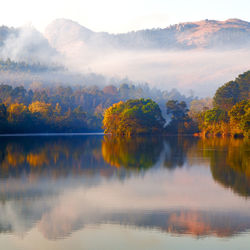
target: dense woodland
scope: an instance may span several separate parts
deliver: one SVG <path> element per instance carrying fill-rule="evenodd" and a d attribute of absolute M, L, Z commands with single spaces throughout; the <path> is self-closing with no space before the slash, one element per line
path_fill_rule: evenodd
<path fill-rule="evenodd" d="M 166 123 L 162 122 L 163 118 L 158 105 L 150 100 L 140 99 L 117 103 L 108 109 L 104 114 L 103 126 L 106 132 L 118 135 L 126 135 L 152 133 L 177 134 L 198 134 L 205 136 L 223 136 L 227 135 L 238 136 L 243 136 L 250 137 L 250 71 L 248 71 L 240 75 L 236 79 L 225 84 L 216 91 L 212 101 L 210 99 L 194 100 L 190 103 L 190 109 L 185 101 L 172 100 L 166 101 L 166 112 L 169 118 Z"/>
<path fill-rule="evenodd" d="M 93 132 L 103 131 L 102 126 L 103 112 L 113 104 L 122 101 L 138 98 L 153 98 L 164 110 L 166 101 L 170 99 L 185 100 L 188 104 L 195 98 L 191 97 L 186 97 L 180 94 L 177 90 L 167 91 L 161 91 L 157 89 L 152 89 L 145 85 L 136 85 L 123 83 L 119 86 L 109 85 L 102 88 L 95 86 L 71 86 L 46 87 L 34 84 L 32 88 L 26 88 L 22 86 L 15 87 L 5 84 L 0 84 L 0 133 L 16 133 L 49 132 Z"/>
<path fill-rule="evenodd" d="M 217 135 L 222 136 L 226 135 L 239 136 L 243 136 L 250 137 L 250 71 L 248 71 L 243 74 L 239 75 L 236 79 L 225 84 L 217 90 L 214 96 L 213 101 L 213 108 L 209 109 L 197 114 L 195 118 L 197 119 L 198 126 L 203 136 L 212 135 Z"/>
<path fill-rule="evenodd" d="M 146 83 L 137 85 L 125 83 L 118 85 L 106 85 L 105 87 L 89 86 L 82 84 L 71 86 L 49 86 L 43 83 L 35 82 L 29 85 L 13 87 L 14 84 L 6 84 L 0 81 L 0 133 L 65 132 L 98 132 L 104 129 L 107 133 L 127 135 L 151 133 L 178 134 L 189 134 L 198 133 L 204 136 L 211 135 L 222 135 L 249 136 L 250 110 L 249 106 L 250 92 L 250 70 L 225 84 L 218 89 L 213 98 L 198 99 L 192 96 L 188 97 L 180 94 L 177 90 L 167 91 L 151 88 Z M 0 60 L 0 72 L 8 72 L 15 74 L 15 72 L 50 72 L 59 68 L 48 67 L 37 64 L 26 64 L 22 62 L 14 62 L 10 60 Z"/>

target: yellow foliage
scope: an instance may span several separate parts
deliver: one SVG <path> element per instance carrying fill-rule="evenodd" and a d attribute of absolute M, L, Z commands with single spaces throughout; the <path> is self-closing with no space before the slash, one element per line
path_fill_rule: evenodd
<path fill-rule="evenodd" d="M 30 153 L 28 154 L 26 159 L 30 166 L 37 167 L 37 166 L 41 166 L 47 164 L 48 166 L 49 162 L 48 155 L 46 152 L 47 151 L 42 151 L 39 153 Z"/>
<path fill-rule="evenodd" d="M 109 133 L 111 131 L 117 131 L 118 127 L 119 115 L 119 113 L 115 112 L 115 110 L 122 106 L 125 103 L 121 101 L 119 102 L 114 104 L 110 107 L 105 110 L 104 113 L 103 126 L 105 129 L 104 133 Z"/>
<path fill-rule="evenodd" d="M 44 102 L 36 101 L 29 105 L 29 111 L 32 113 L 39 113 L 44 116 L 50 115 L 52 111 L 52 107 L 51 104 L 48 104 Z"/>
<path fill-rule="evenodd" d="M 22 104 L 14 103 L 16 104 L 11 104 L 8 109 L 9 116 L 8 119 L 10 121 L 15 121 L 24 120 L 25 117 L 28 111 L 27 105 L 26 107 L 25 105 L 21 103 Z"/>

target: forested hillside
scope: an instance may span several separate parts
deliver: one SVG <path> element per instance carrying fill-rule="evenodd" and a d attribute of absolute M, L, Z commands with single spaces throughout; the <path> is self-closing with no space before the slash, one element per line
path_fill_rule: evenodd
<path fill-rule="evenodd" d="M 17 87 L 13 87 L 9 85 L 3 84 L 0 87 L 0 133 L 6 133 L 29 132 L 75 132 L 102 131 L 102 122 L 104 110 L 113 104 L 120 101 L 125 101 L 129 99 L 142 98 L 149 98 L 153 99 L 164 109 L 166 101 L 172 99 L 183 100 L 190 104 L 194 97 L 185 97 L 175 90 L 169 91 L 161 91 L 157 89 L 151 89 L 146 85 L 140 85 L 136 86 L 131 84 L 124 84 L 117 86 L 109 85 L 99 89 L 97 86 L 88 87 L 84 86 L 72 87 L 67 86 L 51 87 L 36 87 L 27 89 L 22 86 Z"/>

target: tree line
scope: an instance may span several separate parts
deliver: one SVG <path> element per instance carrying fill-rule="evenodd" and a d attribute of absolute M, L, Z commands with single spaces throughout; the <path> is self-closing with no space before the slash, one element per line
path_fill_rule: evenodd
<path fill-rule="evenodd" d="M 190 103 L 190 108 L 185 101 L 171 100 L 166 101 L 166 109 L 167 119 L 165 120 L 157 103 L 149 99 L 140 99 L 130 100 L 123 102 L 116 103 L 104 112 L 103 127 L 106 133 L 129 136 L 135 134 L 149 134 L 153 133 L 176 134 L 192 134 L 196 133 L 205 136 L 224 136 L 226 135 L 250 137 L 250 71 L 240 75 L 233 81 L 231 81 L 218 88 L 212 100 L 208 99 L 194 100 Z"/>
<path fill-rule="evenodd" d="M 124 83 L 119 86 L 109 85 L 102 88 L 95 86 L 88 87 L 86 86 L 77 86 L 71 87 L 67 86 L 49 87 L 44 87 L 40 86 L 28 89 L 22 86 L 15 87 L 5 84 L 0 84 L 0 133 L 16 133 L 39 132 L 81 132 L 102 131 L 102 126 L 103 112 L 115 103 L 136 98 L 150 98 L 155 99 L 160 106 L 164 106 L 165 101 L 173 97 L 179 100 L 184 100 L 189 104 L 194 97 L 185 97 L 175 90 L 169 91 L 161 91 L 157 89 L 152 89 L 145 85 L 140 85 L 136 86 L 131 84 Z"/>
<path fill-rule="evenodd" d="M 8 58 L 7 60 L 0 59 L 0 72 L 17 72 L 40 73 L 53 71 L 64 70 L 64 68 L 60 66 L 56 65 L 47 66 L 39 63 L 32 63 L 32 64 L 24 62 L 16 62 Z"/>
<path fill-rule="evenodd" d="M 169 91 L 163 91 L 143 85 L 122 84 L 118 86 L 110 85 L 100 88 L 96 86 L 76 86 L 40 87 L 27 89 L 22 86 L 15 87 L 5 84 L 0 85 L 0 133 L 54 132 L 94 132 L 103 131 L 114 134 L 130 136 L 134 134 L 191 134 L 198 133 L 203 136 L 218 135 L 249 136 L 250 118 L 250 90 L 250 70 L 218 88 L 213 98 L 198 99 L 191 97 L 185 97 L 175 90 Z"/>
<path fill-rule="evenodd" d="M 239 136 L 243 136 L 250 137 L 250 71 L 248 71 L 240 75 L 233 81 L 226 83 L 217 90 L 213 98 L 213 108 L 204 111 L 197 114 L 196 119 L 197 117 L 198 126 L 203 136 L 212 135 L 218 135 L 222 136 L 226 135 Z"/>

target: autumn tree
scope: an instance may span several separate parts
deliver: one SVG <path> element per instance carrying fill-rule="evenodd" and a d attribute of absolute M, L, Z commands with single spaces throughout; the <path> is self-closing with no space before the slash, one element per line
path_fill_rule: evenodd
<path fill-rule="evenodd" d="M 133 169 L 137 171 L 147 169 L 153 166 L 157 161 L 163 148 L 163 141 L 162 137 L 152 136 L 146 136 L 126 137 L 122 137 L 104 136 L 102 143 L 102 155 L 104 160 L 109 164 L 118 168 L 120 167 L 124 167 L 129 169 Z"/>
<path fill-rule="evenodd" d="M 8 119 L 7 120 L 8 124 L 7 133 L 10 129 L 11 132 L 25 132 L 30 131 L 30 130 L 32 126 L 31 119 L 27 106 L 21 103 L 21 104 L 16 103 L 10 105 L 7 110 Z"/>
<path fill-rule="evenodd" d="M 216 107 L 215 108 L 205 111 L 200 115 L 199 127 L 200 129 L 203 133 L 203 135 L 223 135 L 229 134 L 229 127 L 228 123 L 229 119 L 226 111 L 223 110 Z"/>
<path fill-rule="evenodd" d="M 15 103 L 17 104 L 11 104 L 8 109 L 8 121 L 11 122 L 16 123 L 21 122 L 25 122 L 27 118 L 28 114 L 28 109 L 25 105 L 21 103 L 22 104 Z"/>
<path fill-rule="evenodd" d="M 37 115 L 42 117 L 46 119 L 50 117 L 52 114 L 52 105 L 44 102 L 37 101 L 32 103 L 29 106 L 29 111 L 33 114 L 37 114 Z"/>
<path fill-rule="evenodd" d="M 164 121 L 159 106 L 155 102 L 150 99 L 132 99 L 125 102 L 121 102 L 113 104 L 110 108 L 106 109 L 104 113 L 103 126 L 105 133 L 110 133 L 114 135 L 121 135 L 130 136 L 136 134 L 145 134 L 158 133 L 163 130 Z"/>
<path fill-rule="evenodd" d="M 230 121 L 230 126 L 232 135 L 243 135 L 250 136 L 250 101 L 243 100 L 245 101 L 242 101 L 233 106 L 229 113 Z"/>

